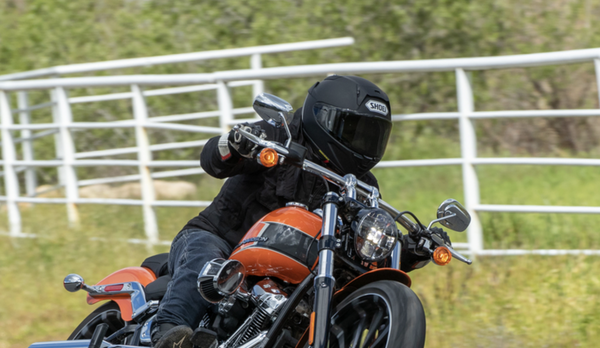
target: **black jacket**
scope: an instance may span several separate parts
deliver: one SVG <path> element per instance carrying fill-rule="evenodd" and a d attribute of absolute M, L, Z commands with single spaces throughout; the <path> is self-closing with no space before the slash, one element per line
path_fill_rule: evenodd
<path fill-rule="evenodd" d="M 211 204 L 197 216 L 190 220 L 184 228 L 198 228 L 209 231 L 218 235 L 224 239 L 233 247 L 238 243 L 253 224 L 268 213 L 292 201 L 302 203 L 308 206 L 310 211 L 320 207 L 322 197 L 326 191 L 324 180 L 312 174 L 303 171 L 299 168 L 289 165 L 280 165 L 270 168 L 263 167 L 254 160 L 233 156 L 223 162 L 218 149 L 219 136 L 210 139 L 204 147 L 200 159 L 202 168 L 210 175 L 217 178 L 229 178 Z M 305 145 L 305 141 L 301 127 L 301 108 L 295 114 L 289 127 L 294 142 Z M 263 121 L 257 122 L 267 134 L 267 139 L 283 143 L 286 137 L 284 128 L 277 128 Z M 377 182 L 374 176 L 369 172 L 359 179 L 369 184 L 377 187 Z M 330 190 L 338 191 L 336 187 L 330 183 Z M 314 155 L 309 154 L 308 158 L 316 162 Z"/>

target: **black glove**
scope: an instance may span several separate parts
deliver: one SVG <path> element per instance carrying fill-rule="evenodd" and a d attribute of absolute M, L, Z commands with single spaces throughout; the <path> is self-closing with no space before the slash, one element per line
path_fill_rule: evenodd
<path fill-rule="evenodd" d="M 441 228 L 436 227 L 432 227 L 430 230 L 431 232 L 436 234 L 442 238 L 447 245 L 452 246 L 451 241 L 447 233 Z"/>
<path fill-rule="evenodd" d="M 219 142 L 219 150 L 223 160 L 229 159 L 231 157 L 237 157 L 254 158 L 260 150 L 258 146 L 238 132 L 231 130 L 229 133 L 222 136 Z M 240 124 L 238 127 L 259 137 L 265 140 L 266 136 L 265 131 L 257 124 Z"/>
<path fill-rule="evenodd" d="M 414 250 L 419 240 L 414 240 L 407 234 L 403 236 L 401 259 L 401 270 L 405 272 L 409 272 L 415 269 L 421 268 L 428 264 L 430 260 L 430 256 L 423 254 L 417 254 L 418 251 Z"/>
<path fill-rule="evenodd" d="M 403 248 L 401 256 L 401 270 L 405 272 L 409 272 L 415 269 L 421 268 L 428 264 L 430 260 L 430 255 L 423 253 L 424 254 L 419 253 L 419 250 L 415 250 L 418 240 L 414 240 L 408 235 L 404 235 Z M 442 238 L 447 245 L 451 246 L 451 242 L 449 237 L 447 233 L 442 229 L 437 227 L 433 227 L 429 230 L 435 234 Z"/>

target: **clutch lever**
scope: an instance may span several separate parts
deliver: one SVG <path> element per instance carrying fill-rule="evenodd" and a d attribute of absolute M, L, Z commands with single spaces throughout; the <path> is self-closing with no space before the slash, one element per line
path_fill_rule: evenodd
<path fill-rule="evenodd" d="M 437 244 L 444 247 L 448 248 L 448 249 L 454 258 L 467 264 L 470 265 L 472 264 L 472 260 L 468 259 L 453 249 L 452 247 L 445 243 L 445 242 L 441 237 L 434 233 L 431 233 L 431 239 Z"/>

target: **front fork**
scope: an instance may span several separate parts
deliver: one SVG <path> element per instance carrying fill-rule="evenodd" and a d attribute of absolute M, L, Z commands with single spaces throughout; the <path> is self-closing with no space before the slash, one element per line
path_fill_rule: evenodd
<path fill-rule="evenodd" d="M 335 234 L 338 212 L 339 197 L 336 193 L 330 192 L 325 195 L 323 202 L 323 223 L 321 232 L 322 236 L 319 242 L 319 254 L 318 273 L 314 281 L 315 298 L 309 333 L 309 345 L 315 348 L 327 348 L 330 325 L 331 303 L 335 282 L 333 275 L 334 262 L 334 250 L 336 242 Z"/>

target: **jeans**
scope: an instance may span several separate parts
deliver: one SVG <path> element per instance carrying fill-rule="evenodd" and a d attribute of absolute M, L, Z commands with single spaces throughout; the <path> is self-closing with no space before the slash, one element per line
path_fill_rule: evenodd
<path fill-rule="evenodd" d="M 169 271 L 172 278 L 168 285 L 167 290 L 159 306 L 156 319 L 157 324 L 185 325 L 194 328 L 198 326 L 210 303 L 204 300 L 197 289 L 197 279 L 199 273 L 207 262 L 216 258 L 227 259 L 232 251 L 230 245 L 217 235 L 198 229 L 184 229 L 174 239 L 171 246 L 168 263 Z"/>

